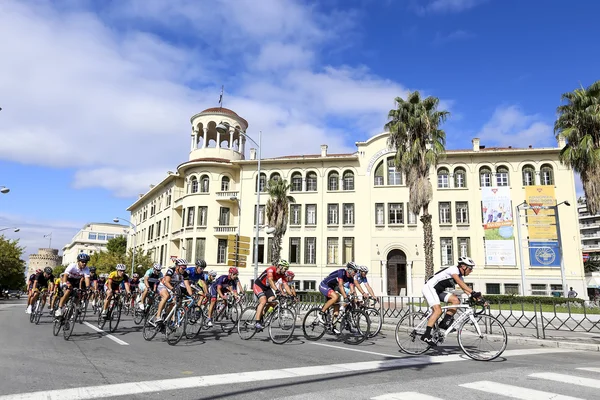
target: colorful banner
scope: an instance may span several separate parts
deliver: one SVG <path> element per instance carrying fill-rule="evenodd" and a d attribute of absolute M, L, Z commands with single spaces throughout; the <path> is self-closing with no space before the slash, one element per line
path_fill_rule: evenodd
<path fill-rule="evenodd" d="M 560 256 L 558 242 L 551 242 L 545 241 L 539 242 L 533 241 L 529 241 L 530 265 L 533 267 L 560 267 Z"/>
<path fill-rule="evenodd" d="M 540 186 L 527 186 L 525 189 L 527 203 L 531 208 L 527 210 L 527 215 L 528 233 L 529 239 L 557 240 L 557 236 L 555 216 L 555 210 L 551 209 L 544 209 L 538 208 L 544 206 L 552 206 L 556 205 L 555 192 L 554 186 L 546 185 Z"/>
<path fill-rule="evenodd" d="M 513 215 L 512 211 L 509 187 L 482 187 L 482 206 L 483 224 L 485 235 L 485 249 L 486 265 L 516 266 L 516 259 L 514 241 Z"/>

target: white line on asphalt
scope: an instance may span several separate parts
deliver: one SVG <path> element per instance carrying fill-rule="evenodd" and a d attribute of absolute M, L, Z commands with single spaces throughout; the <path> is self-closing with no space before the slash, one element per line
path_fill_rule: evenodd
<path fill-rule="evenodd" d="M 365 353 L 370 354 L 382 356 L 396 358 L 405 358 L 406 356 L 389 355 L 387 354 L 357 349 L 331 345 L 322 343 L 311 342 L 311 344 L 321 346 L 339 349 L 350 351 Z"/>
<path fill-rule="evenodd" d="M 148 393 L 236 384 L 248 382 L 253 383 L 264 381 L 272 382 L 279 379 L 285 379 L 340 374 L 344 375 L 353 372 L 385 370 L 398 368 L 469 360 L 461 355 L 447 355 L 445 356 L 430 356 L 406 357 L 399 359 L 348 363 L 261 371 L 239 372 L 225 374 L 135 382 L 76 388 L 56 390 L 47 390 L 35 392 L 0 396 L 0 400 L 37 400 L 41 398 L 48 400 L 75 400 L 134 395 Z M 569 352 L 573 352 L 573 350 L 555 348 L 537 348 L 533 349 L 508 350 L 504 352 L 503 357 Z"/>
<path fill-rule="evenodd" d="M 416 392 L 401 392 L 399 393 L 387 394 L 371 398 L 371 400 L 443 400 L 443 399 Z"/>
<path fill-rule="evenodd" d="M 590 367 L 580 367 L 582 368 L 577 368 L 575 369 L 588 371 L 595 372 L 599 372 L 600 374 L 600 368 Z"/>
<path fill-rule="evenodd" d="M 563 383 L 574 384 L 579 386 L 583 386 L 593 388 L 600 389 L 600 380 L 595 379 L 583 378 L 575 376 L 553 373 L 535 373 L 528 376 L 543 379 L 550 380 Z"/>
<path fill-rule="evenodd" d="M 489 381 L 480 381 L 460 385 L 459 386 L 499 395 L 516 399 L 529 400 L 583 400 L 583 399 L 574 397 L 561 395 L 554 393 L 541 391 L 510 385 Z"/>
<path fill-rule="evenodd" d="M 104 333 L 106 337 L 112 340 L 120 345 L 128 345 L 128 343 L 120 339 L 119 339 L 112 335 L 107 333 L 101 329 L 87 322 L 84 322 L 85 325 L 100 333 Z"/>

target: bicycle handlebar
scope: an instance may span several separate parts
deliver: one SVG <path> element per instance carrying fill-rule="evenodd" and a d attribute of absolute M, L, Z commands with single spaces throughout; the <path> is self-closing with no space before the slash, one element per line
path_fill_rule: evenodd
<path fill-rule="evenodd" d="M 473 298 L 471 295 L 468 300 L 468 304 L 475 309 L 474 314 L 477 315 L 484 313 L 486 308 L 487 302 L 482 296 L 478 298 Z M 477 310 L 480 306 L 480 310 L 478 312 Z"/>

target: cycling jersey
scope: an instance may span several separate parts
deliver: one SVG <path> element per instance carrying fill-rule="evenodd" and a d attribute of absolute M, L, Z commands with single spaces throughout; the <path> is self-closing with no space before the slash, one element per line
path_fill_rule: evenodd
<path fill-rule="evenodd" d="M 95 273 L 90 273 L 90 283 L 94 281 L 97 281 L 98 280 L 98 276 L 97 273 L 93 272 Z"/>
<path fill-rule="evenodd" d="M 61 279 L 59 278 L 55 278 L 54 283 L 56 286 L 60 285 L 61 281 Z"/>
<path fill-rule="evenodd" d="M 133 279 L 133 278 L 129 280 L 130 290 L 133 291 L 138 289 L 140 282 L 139 278 L 137 279 Z"/>
<path fill-rule="evenodd" d="M 216 298 L 218 294 L 217 288 L 220 286 L 222 291 L 228 291 L 226 290 L 236 291 L 237 287 L 239 281 L 238 278 L 233 279 L 229 279 L 228 275 L 222 275 L 216 279 L 210 287 L 209 292 L 211 296 Z"/>
<path fill-rule="evenodd" d="M 462 281 L 462 275 L 459 270 L 458 266 L 452 266 L 440 271 L 439 271 L 426 281 L 423 287 L 422 292 L 427 301 L 429 307 L 440 304 L 441 301 L 448 302 L 449 298 L 452 294 L 444 291 L 448 289 L 454 288 L 457 283 L 452 276 L 454 274 L 458 275 Z"/>
<path fill-rule="evenodd" d="M 113 271 L 109 274 L 108 279 L 111 280 L 113 285 L 119 284 L 122 282 L 128 282 L 129 278 L 127 274 L 125 273 L 124 272 L 122 276 L 119 276 L 118 271 Z"/>
<path fill-rule="evenodd" d="M 45 277 L 43 271 L 35 276 L 34 280 L 37 281 L 37 288 L 39 289 L 50 286 L 49 285 L 49 283 L 53 282 L 54 278 L 54 275 L 50 274 L 48 278 Z"/>
<path fill-rule="evenodd" d="M 99 289 L 103 288 L 103 287 L 106 283 L 106 279 L 104 278 L 98 278 L 97 283 L 97 288 Z"/>
<path fill-rule="evenodd" d="M 366 275 L 363 279 L 363 277 L 359 275 L 361 273 L 357 273 L 355 276 L 355 279 L 359 284 L 368 283 L 368 282 Z M 345 288 L 349 288 L 350 286 L 350 282 L 345 282 L 344 285 Z"/>
<path fill-rule="evenodd" d="M 347 273 L 345 269 L 340 269 L 330 273 L 320 284 L 331 289 L 335 290 L 339 288 L 338 279 L 342 279 L 343 283 L 354 284 L 354 278 Z"/>
<path fill-rule="evenodd" d="M 206 281 L 208 276 L 208 275 L 203 272 L 201 273 L 197 273 L 196 268 L 197 267 L 188 267 L 186 270 L 188 274 L 189 278 L 189 279 L 192 283 L 196 283 L 199 281 Z"/>
<path fill-rule="evenodd" d="M 28 279 L 28 288 L 31 289 L 33 285 L 33 283 L 35 279 L 36 274 L 31 274 Z"/>
<path fill-rule="evenodd" d="M 163 275 L 161 271 L 157 272 L 155 272 L 153 268 L 149 268 L 144 275 L 144 277 L 147 277 L 149 289 L 153 290 L 163 277 Z"/>
<path fill-rule="evenodd" d="M 176 267 L 170 267 L 166 272 L 165 277 L 170 277 L 170 284 L 174 287 L 178 286 L 183 287 L 185 287 L 184 281 L 189 280 L 189 275 L 186 269 L 185 268 L 181 274 L 180 274 L 176 272 Z"/>
<path fill-rule="evenodd" d="M 255 284 L 264 290 L 268 290 L 270 287 L 268 283 L 268 279 L 269 277 L 275 282 L 280 279 L 284 279 L 285 275 L 282 273 L 277 273 L 277 266 L 271 266 L 261 273 L 256 279 Z"/>
<path fill-rule="evenodd" d="M 67 276 L 67 281 L 73 285 L 78 285 L 80 280 L 85 277 L 89 277 L 90 273 L 89 268 L 86 266 L 82 269 L 79 268 L 77 263 L 72 263 L 66 268 L 64 272 Z"/>

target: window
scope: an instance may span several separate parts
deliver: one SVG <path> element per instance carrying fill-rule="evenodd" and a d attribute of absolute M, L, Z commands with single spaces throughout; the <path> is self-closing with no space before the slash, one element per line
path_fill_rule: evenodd
<path fill-rule="evenodd" d="M 439 205 L 439 223 L 442 224 L 452 224 L 451 215 L 450 202 L 440 202 Z"/>
<path fill-rule="evenodd" d="M 185 217 L 186 209 L 184 209 L 186 208 L 182 209 L 181 227 L 182 229 L 185 225 Z"/>
<path fill-rule="evenodd" d="M 301 239 L 297 237 L 291 237 L 290 240 L 289 257 L 288 259 L 289 263 L 297 264 L 301 262 L 301 247 L 300 245 Z"/>
<path fill-rule="evenodd" d="M 227 249 L 227 240 L 225 239 L 218 239 L 217 256 L 217 264 L 222 264 L 226 263 Z"/>
<path fill-rule="evenodd" d="M 259 238 L 258 247 L 258 255 L 257 259 L 258 263 L 262 264 L 265 263 L 264 256 L 264 238 Z M 253 242 L 253 249 L 256 242 L 256 240 L 254 237 Z M 253 257 L 252 260 L 254 257 L 253 255 Z"/>
<path fill-rule="evenodd" d="M 338 244 L 338 238 L 327 238 L 327 264 L 332 265 L 338 264 L 339 262 L 338 251 L 339 242 Z"/>
<path fill-rule="evenodd" d="M 439 188 L 449 188 L 449 170 L 445 168 L 440 168 L 437 173 L 438 187 Z"/>
<path fill-rule="evenodd" d="M 290 188 L 292 192 L 301 192 L 302 190 L 302 176 L 299 172 L 295 172 L 292 174 L 291 181 L 291 188 Z"/>
<path fill-rule="evenodd" d="M 150 216 L 154 216 L 155 214 L 156 206 L 154 202 L 151 206 L 150 211 Z"/>
<path fill-rule="evenodd" d="M 353 191 L 354 189 L 354 173 L 351 171 L 345 171 L 343 175 L 343 190 L 349 191 Z"/>
<path fill-rule="evenodd" d="M 453 258 L 452 238 L 440 238 L 441 261 L 441 266 L 448 266 L 453 264 L 454 256 Z"/>
<path fill-rule="evenodd" d="M 303 281 L 303 290 L 308 291 L 312 291 L 316 290 L 316 281 L 311 280 L 309 281 Z"/>
<path fill-rule="evenodd" d="M 404 223 L 403 218 L 403 203 L 389 203 L 388 206 L 389 210 L 388 219 L 388 223 L 391 224 L 402 224 Z"/>
<path fill-rule="evenodd" d="M 540 181 L 541 185 L 554 185 L 553 172 L 552 166 L 548 165 L 549 164 L 545 164 L 541 166 L 540 175 Z"/>
<path fill-rule="evenodd" d="M 339 190 L 339 174 L 334 171 L 329 173 L 328 178 L 328 190 L 331 191 L 335 191 Z"/>
<path fill-rule="evenodd" d="M 148 241 L 152 240 L 154 237 L 154 227 L 152 224 L 148 229 Z"/>
<path fill-rule="evenodd" d="M 468 203 L 466 202 L 456 202 L 456 220 L 457 224 L 468 224 L 469 222 L 468 209 Z"/>
<path fill-rule="evenodd" d="M 300 289 L 300 281 L 294 280 L 295 281 L 288 282 L 288 285 L 293 288 L 297 291 L 301 290 Z"/>
<path fill-rule="evenodd" d="M 188 238 L 186 239 L 185 248 L 185 256 L 186 260 L 192 260 L 193 242 L 193 238 Z"/>
<path fill-rule="evenodd" d="M 230 178 L 226 176 L 223 176 L 221 182 L 221 191 L 229 191 L 230 185 Z"/>
<path fill-rule="evenodd" d="M 275 172 L 276 173 L 272 173 L 270 177 L 270 180 L 277 182 L 282 179 L 281 178 L 281 177 L 279 173 Z"/>
<path fill-rule="evenodd" d="M 398 172 L 395 164 L 395 158 L 393 157 L 389 157 L 387 161 L 388 169 L 388 185 L 402 185 L 402 174 L 399 170 Z"/>
<path fill-rule="evenodd" d="M 385 225 L 385 217 L 384 204 L 382 203 L 376 203 L 375 206 L 375 224 L 378 225 Z"/>
<path fill-rule="evenodd" d="M 91 240 L 96 240 L 97 238 L 97 233 L 93 232 L 89 232 L 88 235 L 88 239 Z"/>
<path fill-rule="evenodd" d="M 208 193 L 209 191 L 209 178 L 207 175 L 203 175 L 200 180 L 200 191 L 203 193 Z"/>
<path fill-rule="evenodd" d="M 187 213 L 187 222 L 186 226 L 191 227 L 189 226 L 194 226 L 195 211 L 195 207 L 189 207 Z"/>
<path fill-rule="evenodd" d="M 486 294 L 500 294 L 500 284 L 498 283 L 486 283 Z"/>
<path fill-rule="evenodd" d="M 497 186 L 509 186 L 509 171 L 507 167 L 498 167 L 496 173 L 496 180 Z"/>
<path fill-rule="evenodd" d="M 171 192 L 169 189 L 169 192 L 167 194 L 166 203 L 166 207 L 170 206 L 171 204 L 172 194 L 171 196 Z"/>
<path fill-rule="evenodd" d="M 206 239 L 204 238 L 196 238 L 196 259 L 205 259 Z"/>
<path fill-rule="evenodd" d="M 520 293 L 519 288 L 519 284 L 504 283 L 504 294 L 513 295 L 517 295 Z"/>
<path fill-rule="evenodd" d="M 307 173 L 306 184 L 306 190 L 309 191 L 317 191 L 317 177 L 316 173 L 312 172 Z"/>
<path fill-rule="evenodd" d="M 316 264 L 316 238 L 314 237 L 306 237 L 305 240 L 305 264 Z"/>
<path fill-rule="evenodd" d="M 342 264 L 346 264 L 349 262 L 354 260 L 354 238 L 352 237 L 350 238 L 343 238 L 343 243 L 342 260 Z"/>
<path fill-rule="evenodd" d="M 328 213 L 327 224 L 330 225 L 335 225 L 339 224 L 339 205 L 337 204 L 328 204 Z"/>
<path fill-rule="evenodd" d="M 556 294 L 554 293 L 559 293 L 561 297 L 562 295 L 563 297 L 563 289 L 562 285 L 558 284 L 551 284 L 550 287 L 550 294 L 554 296 Z M 559 297 L 558 295 L 557 297 Z"/>
<path fill-rule="evenodd" d="M 193 176 L 190 181 L 190 193 L 197 193 L 199 188 L 197 177 Z"/>
<path fill-rule="evenodd" d="M 267 239 L 267 260 L 264 261 L 269 264 L 272 259 L 273 240 L 272 236 Z"/>
<path fill-rule="evenodd" d="M 307 204 L 306 207 L 306 220 L 305 225 L 316 225 L 317 223 L 317 216 L 316 211 L 317 205 L 315 204 Z"/>
<path fill-rule="evenodd" d="M 539 295 L 543 296 L 547 295 L 547 285 L 545 284 L 531 284 L 531 295 Z"/>
<path fill-rule="evenodd" d="M 353 202 L 348 204 L 343 204 L 343 224 L 346 225 L 354 225 L 354 206 Z"/>
<path fill-rule="evenodd" d="M 466 188 L 466 171 L 462 168 L 456 168 L 454 171 L 454 187 L 457 188 Z"/>
<path fill-rule="evenodd" d="M 383 162 L 382 160 L 378 165 L 375 170 L 374 177 L 374 185 L 376 186 L 380 186 L 385 185 L 384 181 Z"/>
<path fill-rule="evenodd" d="M 206 226 L 207 224 L 207 215 L 208 207 L 206 206 L 199 206 L 198 209 L 198 226 Z"/>
<path fill-rule="evenodd" d="M 219 220 L 219 225 L 222 226 L 229 226 L 230 216 L 230 209 L 226 207 L 220 207 Z"/>
<path fill-rule="evenodd" d="M 106 240 L 106 235 L 103 233 L 98 233 L 97 238 L 98 240 L 102 240 L 102 241 Z"/>
<path fill-rule="evenodd" d="M 290 225 L 301 225 L 301 214 L 302 216 L 301 210 L 302 206 L 299 204 L 290 204 Z"/>
<path fill-rule="evenodd" d="M 407 203 L 408 225 L 416 225 L 417 223 L 417 215 L 412 212 L 411 210 L 410 203 Z"/>
<path fill-rule="evenodd" d="M 258 220 L 258 225 L 264 225 L 265 221 L 265 205 L 260 205 L 259 207 L 258 214 L 259 222 Z M 257 215 L 256 214 L 257 209 L 255 204 L 254 209 L 254 224 L 256 227 L 257 223 L 256 219 Z"/>
<path fill-rule="evenodd" d="M 157 238 L 160 237 L 161 233 L 161 229 L 162 221 L 158 221 L 156 225 L 157 227 Z"/>
<path fill-rule="evenodd" d="M 460 238 L 460 236 L 457 240 L 458 248 L 458 256 L 461 257 L 469 257 L 470 251 L 470 238 Z"/>
<path fill-rule="evenodd" d="M 490 187 L 491 185 L 491 171 L 490 169 L 486 167 L 482 167 L 479 172 L 480 176 L 480 186 L 483 187 Z"/>
<path fill-rule="evenodd" d="M 533 166 L 529 165 L 525 165 L 523 168 L 522 172 L 523 186 L 530 186 L 535 185 L 535 171 Z"/>
<path fill-rule="evenodd" d="M 109 240 L 114 239 L 115 235 L 113 234 L 107 234 L 107 240 Z"/>
<path fill-rule="evenodd" d="M 257 182 L 258 187 L 259 185 L 260 192 L 265 192 L 266 190 L 266 174 L 262 173 L 260 175 L 260 181 L 261 182 Z M 257 180 L 258 181 L 258 177 Z"/>

